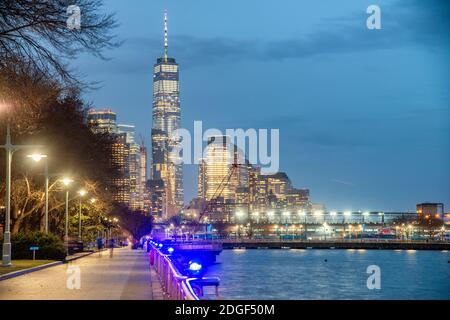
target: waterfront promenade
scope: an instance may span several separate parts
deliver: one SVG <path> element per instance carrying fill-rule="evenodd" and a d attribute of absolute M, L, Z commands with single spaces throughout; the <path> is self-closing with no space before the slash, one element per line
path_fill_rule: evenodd
<path fill-rule="evenodd" d="M 292 240 L 280 240 L 250 239 L 234 239 L 232 240 L 222 240 L 222 249 L 229 249 L 241 248 L 252 249 L 280 249 L 284 248 L 299 249 L 375 249 L 398 250 L 450 250 L 450 242 L 440 242 L 436 241 L 432 242 L 420 241 L 411 241 L 389 240 L 382 239 L 376 240 L 364 240 L 310 240 L 306 241 Z"/>
<path fill-rule="evenodd" d="M 77 300 L 163 300 L 163 294 L 158 277 L 153 269 L 149 267 L 148 253 L 142 250 L 132 250 L 128 248 L 115 248 L 112 255 L 110 250 L 101 251 L 77 260 L 6 280 L 0 281 L 0 300 L 14 299 Z M 78 268 L 80 289 L 76 289 L 76 281 L 69 281 L 69 283 L 75 284 L 75 288 L 68 288 L 67 284 L 69 277 L 74 276 Z"/>

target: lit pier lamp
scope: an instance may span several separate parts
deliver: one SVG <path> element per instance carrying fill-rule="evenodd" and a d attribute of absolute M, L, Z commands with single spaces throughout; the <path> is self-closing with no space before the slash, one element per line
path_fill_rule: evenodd
<path fill-rule="evenodd" d="M 258 223 L 259 219 L 259 212 L 253 212 L 252 215 L 252 217 L 256 219 Z"/>
<path fill-rule="evenodd" d="M 236 211 L 235 214 L 235 221 L 236 223 L 241 222 L 244 220 L 244 215 L 245 215 L 243 211 Z"/>
<path fill-rule="evenodd" d="M 314 210 L 314 215 L 318 221 L 323 215 L 323 211 L 321 210 L 316 210 L 315 212 Z"/>
<path fill-rule="evenodd" d="M 289 211 L 285 211 L 281 214 L 284 216 L 285 220 L 286 224 L 287 222 L 290 217 L 290 213 Z"/>
<path fill-rule="evenodd" d="M 381 218 L 381 221 L 384 225 L 384 212 L 379 212 L 378 214 Z"/>
<path fill-rule="evenodd" d="M 351 211 L 344 211 L 343 214 L 344 219 L 343 220 L 344 224 L 347 220 L 345 219 L 348 218 L 350 219 L 352 215 Z"/>
<path fill-rule="evenodd" d="M 370 213 L 368 211 L 364 211 L 362 215 L 363 215 L 363 222 L 365 222 L 365 220 L 369 217 Z"/>

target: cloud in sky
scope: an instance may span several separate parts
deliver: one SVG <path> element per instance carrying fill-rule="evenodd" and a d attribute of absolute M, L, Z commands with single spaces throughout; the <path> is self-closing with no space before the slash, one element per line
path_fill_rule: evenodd
<path fill-rule="evenodd" d="M 328 20 L 318 26 L 318 30 L 308 34 L 281 40 L 271 40 L 261 41 L 253 39 L 233 39 L 219 36 L 211 38 L 204 38 L 186 34 L 182 35 L 171 35 L 171 49 L 177 53 L 178 60 L 183 61 L 186 68 L 200 65 L 247 60 L 277 61 L 288 59 L 295 59 L 321 55 L 396 48 L 402 46 L 415 45 L 422 46 L 430 50 L 449 47 L 448 31 L 450 27 L 450 2 L 438 0 L 429 0 L 425 3 L 418 0 L 402 0 L 389 5 L 385 5 L 381 7 L 382 30 L 367 30 L 366 25 L 366 20 L 368 16 L 365 12 Z M 135 52 L 145 52 L 149 54 L 137 56 L 136 59 L 118 60 L 116 72 L 132 73 L 141 70 L 142 66 L 148 64 L 148 55 L 160 55 L 161 38 L 148 38 L 140 36 L 127 39 L 125 47 Z"/>

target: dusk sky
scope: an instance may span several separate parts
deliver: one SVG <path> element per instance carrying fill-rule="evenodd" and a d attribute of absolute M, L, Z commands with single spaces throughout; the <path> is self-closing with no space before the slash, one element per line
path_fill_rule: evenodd
<path fill-rule="evenodd" d="M 150 133 L 152 122 L 152 66 L 163 53 L 163 11 L 167 8 L 169 16 L 169 53 L 180 65 L 181 110 L 183 127 L 191 129 L 195 120 L 203 120 L 203 128 L 257 128 L 280 128 L 280 170 L 287 173 L 296 188 L 309 188 L 313 202 L 324 203 L 328 210 L 357 210 L 412 211 L 419 202 L 443 202 L 450 212 L 450 82 L 450 43 L 448 38 L 450 10 L 450 2 L 445 0 L 361 0 L 347 1 L 325 0 L 229 0 L 225 1 L 209 0 L 132 0 L 106 0 L 105 12 L 115 12 L 120 25 L 115 31 L 119 40 L 125 40 L 121 47 L 105 53 L 109 61 L 83 55 L 73 64 L 87 80 L 101 82 L 101 88 L 86 93 L 85 97 L 97 108 L 109 107 L 117 112 L 119 123 L 136 124 L 137 136 L 142 135 L 150 154 Z M 197 194 L 197 165 L 187 165 L 184 172 L 185 202 Z M 367 30 L 367 7 L 374 3 L 381 7 L 381 30 Z"/>

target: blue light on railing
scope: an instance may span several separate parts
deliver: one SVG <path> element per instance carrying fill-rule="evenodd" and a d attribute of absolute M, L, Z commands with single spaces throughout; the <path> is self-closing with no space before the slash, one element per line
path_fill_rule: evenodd
<path fill-rule="evenodd" d="M 167 249 L 168 253 L 172 254 L 174 252 L 174 248 L 170 247 Z"/>
<path fill-rule="evenodd" d="M 198 272 L 202 269 L 202 265 L 196 262 L 190 261 L 189 264 L 189 270 L 193 272 Z"/>
<path fill-rule="evenodd" d="M 163 246 L 164 245 L 160 243 L 158 246 L 160 247 L 158 248 L 162 248 Z"/>

